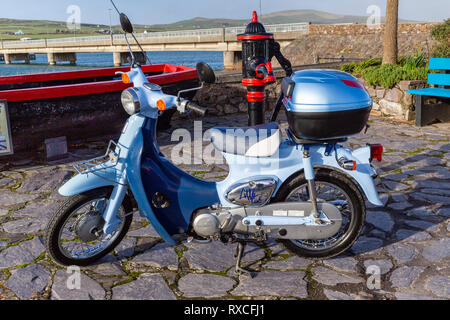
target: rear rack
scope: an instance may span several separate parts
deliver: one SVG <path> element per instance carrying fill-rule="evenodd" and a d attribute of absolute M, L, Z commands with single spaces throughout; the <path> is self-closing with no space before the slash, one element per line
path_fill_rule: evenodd
<path fill-rule="evenodd" d="M 74 164 L 73 166 L 78 173 L 87 175 L 91 173 L 95 174 L 96 172 L 114 167 L 117 165 L 120 158 L 121 150 L 120 146 L 115 142 L 112 139 L 109 143 L 107 150 L 104 156 L 98 157 L 88 160 Z M 115 151 L 111 150 L 113 145 L 115 147 Z M 110 164 L 106 165 L 109 160 Z M 104 167 L 100 165 L 105 164 Z"/>

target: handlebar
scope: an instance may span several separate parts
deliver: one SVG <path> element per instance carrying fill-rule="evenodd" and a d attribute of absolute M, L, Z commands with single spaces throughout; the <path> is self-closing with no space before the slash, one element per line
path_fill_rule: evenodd
<path fill-rule="evenodd" d="M 205 108 L 201 107 L 194 103 L 190 102 L 186 105 L 186 109 L 190 110 L 196 113 L 201 116 L 206 116 L 208 112 L 209 111 Z"/>

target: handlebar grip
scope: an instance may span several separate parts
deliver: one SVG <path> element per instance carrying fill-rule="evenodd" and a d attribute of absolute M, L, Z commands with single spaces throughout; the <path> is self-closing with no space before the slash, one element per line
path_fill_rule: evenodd
<path fill-rule="evenodd" d="M 186 109 L 190 110 L 200 115 L 201 116 L 205 116 L 208 112 L 209 111 L 205 108 L 203 108 L 191 102 L 189 102 L 186 107 Z"/>

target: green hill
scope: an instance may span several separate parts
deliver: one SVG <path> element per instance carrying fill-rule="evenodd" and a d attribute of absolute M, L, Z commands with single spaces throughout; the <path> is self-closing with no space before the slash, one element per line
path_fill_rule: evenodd
<path fill-rule="evenodd" d="M 259 20 L 266 24 L 284 24 L 306 22 L 310 22 L 316 24 L 360 23 L 366 23 L 368 18 L 369 17 L 361 16 L 342 15 L 314 10 L 291 10 L 287 11 L 283 11 L 262 15 Z M 175 23 L 152 25 L 147 28 L 151 31 L 161 31 L 187 29 L 199 29 L 223 27 L 229 27 L 244 26 L 248 24 L 251 18 L 243 20 L 216 18 L 218 19 L 211 19 L 198 17 L 188 20 L 180 21 Z M 384 23 L 384 16 L 380 21 Z M 405 22 L 405 20 L 400 20 L 401 22 Z"/>
<path fill-rule="evenodd" d="M 0 39 L 17 39 L 27 37 L 35 39 L 44 38 L 49 38 L 88 35 L 94 35 L 98 30 L 103 29 L 109 30 L 109 26 L 89 24 L 82 24 L 80 30 L 72 31 L 67 28 L 66 22 L 62 22 L 42 20 L 23 20 L 0 18 Z M 11 35 L 6 33 L 14 33 L 20 30 L 25 34 L 23 35 Z"/>
<path fill-rule="evenodd" d="M 102 30 L 109 32 L 109 26 L 105 25 L 87 24 L 82 24 L 81 29 L 74 32 L 68 29 L 65 22 L 50 21 L 44 20 L 21 20 L 0 18 L 0 39 L 18 39 L 26 37 L 35 39 L 46 38 L 98 35 Z M 368 17 L 360 16 L 342 15 L 313 10 L 288 10 L 263 15 L 260 20 L 265 24 L 282 24 L 289 23 L 310 22 L 316 24 L 357 23 L 365 23 Z M 197 29 L 244 26 L 249 23 L 250 17 L 247 19 L 204 18 L 199 17 L 169 24 L 145 25 L 135 25 L 136 32 L 150 31 L 161 31 Z M 14 33 L 20 30 L 23 30 L 24 35 L 13 35 L 5 33 Z M 120 26 L 114 26 L 112 30 L 120 31 Z M 399 21 L 405 22 L 403 19 Z M 384 17 L 381 21 L 384 22 Z"/>

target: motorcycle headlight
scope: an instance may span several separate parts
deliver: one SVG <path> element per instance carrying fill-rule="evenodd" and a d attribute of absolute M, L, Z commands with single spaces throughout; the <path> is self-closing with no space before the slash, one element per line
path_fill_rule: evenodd
<path fill-rule="evenodd" d="M 137 93 L 135 88 L 131 88 L 122 92 L 121 99 L 122 104 L 125 110 L 129 115 L 133 115 L 139 112 L 140 112 L 141 103 L 140 102 L 139 97 Z"/>

